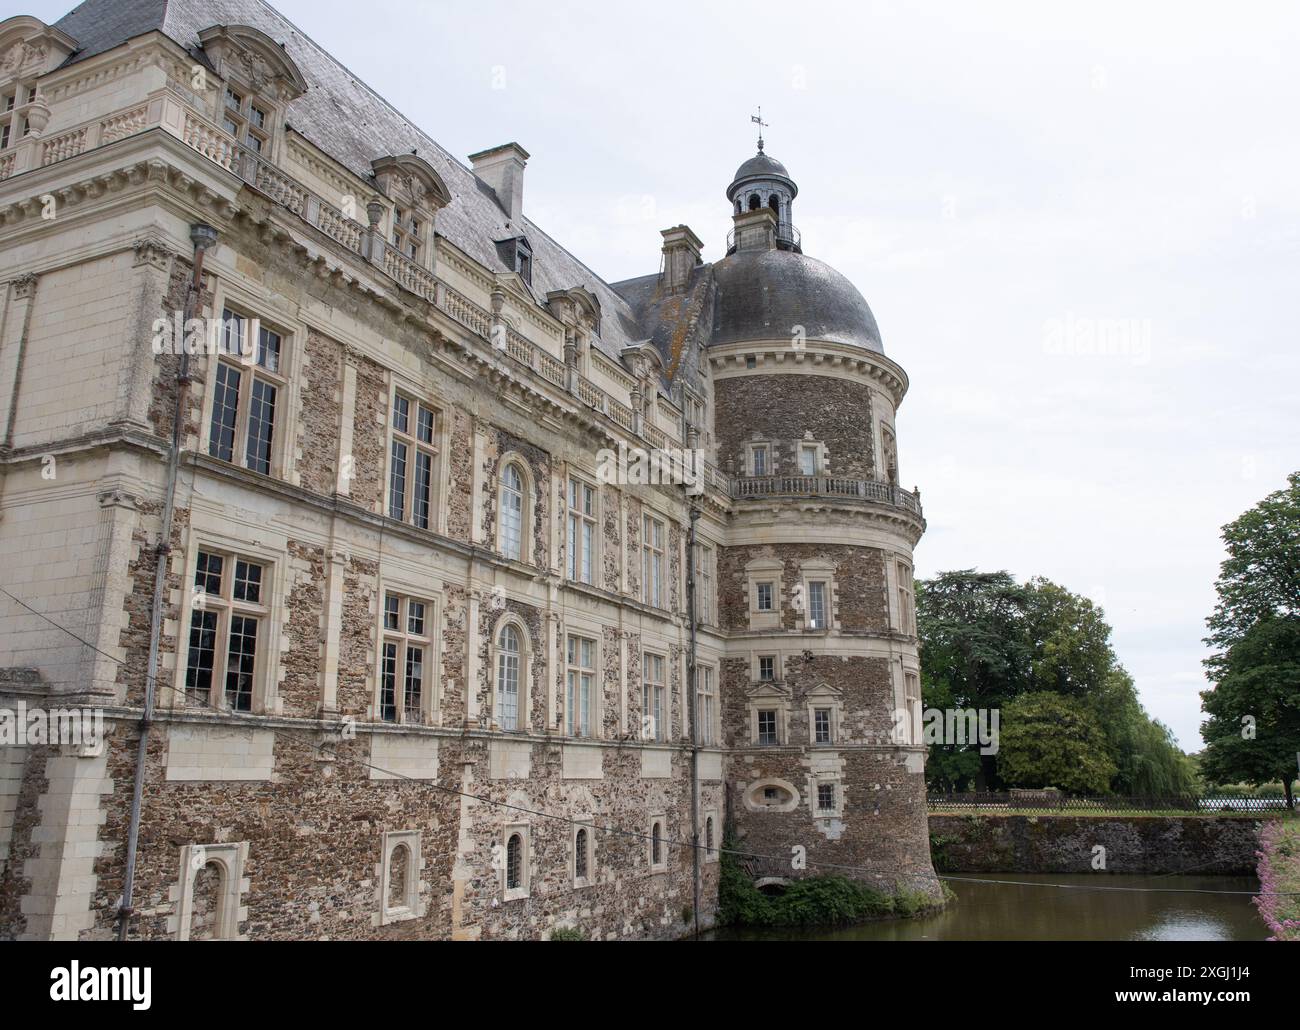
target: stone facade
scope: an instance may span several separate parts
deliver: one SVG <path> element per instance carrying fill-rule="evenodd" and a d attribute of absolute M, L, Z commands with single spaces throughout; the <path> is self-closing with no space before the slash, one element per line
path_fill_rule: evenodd
<path fill-rule="evenodd" d="M 679 936 L 714 919 L 724 829 L 757 854 L 755 878 L 784 880 L 846 864 L 876 885 L 936 890 L 926 839 L 921 754 L 892 730 L 918 663 L 909 605 L 911 551 L 925 527 L 916 495 L 897 489 L 894 418 L 907 378 L 880 348 L 862 298 L 830 297 L 825 308 L 860 320 L 846 328 L 805 297 L 811 331 L 794 352 L 780 332 L 720 335 L 714 295 L 738 306 L 726 262 L 705 266 L 689 229 L 665 232 L 669 274 L 607 285 L 521 214 L 524 153 L 516 144 L 473 156 L 473 173 L 371 96 L 364 139 L 336 122 L 351 73 L 298 39 L 272 9 L 243 0 L 137 5 L 155 31 L 114 39 L 104 0 L 92 0 L 53 27 L 23 16 L 0 23 L 0 52 L 42 55 L 1 64 L 28 129 L 0 153 L 0 333 L 0 557 L 14 602 L 0 603 L 0 709 L 83 707 L 102 713 L 107 733 L 98 746 L 43 739 L 0 748 L 0 936 L 100 940 L 119 930 L 137 769 L 144 781 L 128 935 L 146 939 L 541 938 L 569 926 L 601 939 Z M 654 451 L 702 447 L 701 487 L 605 479 L 601 454 L 620 445 Z M 198 318 L 199 343 L 182 359 L 160 328 Z M 752 211 L 753 238 L 795 258 L 788 223 L 768 233 Z M 196 224 L 216 230 L 195 289 Z M 779 715 L 779 736 L 758 740 L 757 712 Z M 771 446 L 766 476 L 749 467 L 754 442 Z M 772 584 L 773 609 L 757 611 L 757 582 Z M 783 179 L 784 219 L 796 190 Z M 808 864 L 780 861 L 799 845 Z"/>

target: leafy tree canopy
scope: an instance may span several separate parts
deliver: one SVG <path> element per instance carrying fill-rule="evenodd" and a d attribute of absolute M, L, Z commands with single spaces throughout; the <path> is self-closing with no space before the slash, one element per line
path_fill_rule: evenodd
<path fill-rule="evenodd" d="M 1216 650 L 1206 662 L 1208 676 L 1218 684 L 1200 696 L 1209 719 L 1201 726 L 1206 745 L 1201 764 L 1203 774 L 1212 781 L 1260 784 L 1281 778 L 1289 804 L 1294 807 L 1292 784 L 1296 771 L 1296 756 L 1300 746 L 1300 475 L 1297 471 L 1288 477 L 1288 486 L 1269 495 L 1222 529 L 1227 554 L 1216 582 L 1218 604 L 1207 622 L 1210 633 L 1205 642 Z"/>
<path fill-rule="evenodd" d="M 941 573 L 916 585 L 924 705 L 929 709 L 1000 709 L 1004 734 L 1011 702 L 1029 693 L 1046 693 L 1080 700 L 1101 726 L 1113 771 L 1111 782 L 1100 788 L 1131 794 L 1179 794 L 1193 789 L 1193 772 L 1167 728 L 1150 719 L 1140 704 L 1131 677 L 1120 667 L 1110 643 L 1110 630 L 1103 613 L 1092 601 L 1042 577 L 1019 584 L 1009 573 L 960 570 Z M 934 745 L 930 752 L 926 773 L 933 789 L 997 786 L 1002 779 L 1000 764 L 969 747 Z"/>
<path fill-rule="evenodd" d="M 1288 486 L 1269 495 L 1251 509 L 1223 528 L 1222 534 L 1228 555 L 1221 565 L 1216 587 L 1219 599 L 1214 612 L 1208 621 L 1210 636 L 1205 641 L 1220 652 L 1207 662 L 1213 674 L 1224 659 L 1226 649 L 1239 640 L 1260 620 L 1277 617 L 1300 618 L 1300 471 L 1288 476 Z"/>
<path fill-rule="evenodd" d="M 1023 695 L 1010 703 L 1003 713 L 997 767 L 1002 778 L 1008 785 L 1034 788 L 1051 786 L 1073 793 L 1101 793 L 1107 791 L 1117 770 L 1109 752 L 1109 743 L 1095 716 L 1081 700 L 1051 692 L 1036 692 Z"/>
<path fill-rule="evenodd" d="M 1257 785 L 1282 780 L 1289 805 L 1295 807 L 1291 784 L 1296 776 L 1297 755 L 1300 751 L 1300 618 L 1262 618 L 1231 646 L 1217 665 L 1218 685 L 1201 693 L 1202 706 L 1208 717 L 1200 729 L 1207 746 L 1200 758 L 1202 776 L 1212 782 L 1242 782 Z"/>

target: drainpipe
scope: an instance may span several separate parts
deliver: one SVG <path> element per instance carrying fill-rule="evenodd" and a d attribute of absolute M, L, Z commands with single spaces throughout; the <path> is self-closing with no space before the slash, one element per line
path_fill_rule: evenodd
<path fill-rule="evenodd" d="M 144 705 L 141 719 L 128 830 L 124 885 L 118 916 L 118 939 L 125 942 L 133 909 L 134 882 L 148 741 L 156 702 L 156 687 L 167 568 L 171 550 L 170 543 L 190 381 L 189 354 L 184 341 L 185 327 L 193 316 L 201 287 L 203 263 L 206 250 L 216 242 L 218 231 L 205 223 L 193 223 L 189 234 L 195 250 L 192 276 L 183 306 L 176 402 L 174 407 L 172 433 L 168 454 L 167 473 L 160 533 L 156 549 L 156 564 L 150 618 L 150 631 Z"/>
<path fill-rule="evenodd" d="M 699 768 L 700 736 L 696 690 L 696 667 L 697 631 L 695 556 L 696 528 L 700 510 L 695 498 L 691 498 L 687 542 L 687 586 L 689 637 L 687 676 L 687 704 L 691 728 L 691 815 L 694 935 L 698 939 L 700 930 L 701 878 L 699 819 L 700 793 Z"/>

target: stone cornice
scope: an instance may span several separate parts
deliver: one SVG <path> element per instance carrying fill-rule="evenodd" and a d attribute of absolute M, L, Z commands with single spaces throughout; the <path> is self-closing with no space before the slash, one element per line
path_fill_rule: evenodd
<path fill-rule="evenodd" d="M 825 375 L 854 379 L 872 385 L 888 394 L 896 407 L 901 404 L 909 385 L 905 371 L 896 363 L 882 354 L 835 342 L 810 340 L 796 349 L 788 336 L 778 339 L 741 342 L 709 347 L 707 353 L 715 381 L 747 375 L 792 374 Z M 747 368 L 747 358 L 755 357 L 755 368 Z"/>

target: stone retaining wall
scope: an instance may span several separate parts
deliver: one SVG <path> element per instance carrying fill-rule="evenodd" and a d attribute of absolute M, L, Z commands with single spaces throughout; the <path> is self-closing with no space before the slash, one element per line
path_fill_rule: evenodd
<path fill-rule="evenodd" d="M 1257 844 L 1263 820 L 1238 817 L 1191 816 L 1183 817 L 1144 816 L 994 815 L 933 815 L 928 816 L 933 863 L 938 872 L 1003 872 L 1080 873 L 1102 869 L 1117 873 L 1143 873 L 1254 874 Z"/>

